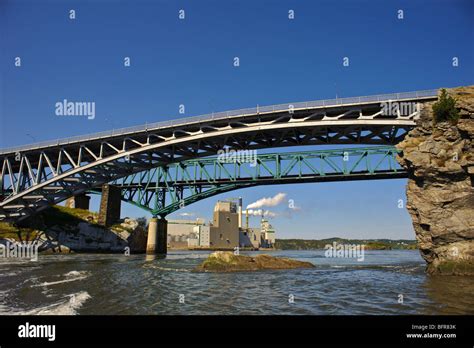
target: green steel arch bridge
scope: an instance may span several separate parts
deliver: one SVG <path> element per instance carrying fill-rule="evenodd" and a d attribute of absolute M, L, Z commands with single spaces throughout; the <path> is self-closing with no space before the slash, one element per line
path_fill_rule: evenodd
<path fill-rule="evenodd" d="M 262 185 L 326 182 L 336 181 L 387 179 L 405 178 L 408 174 L 397 162 L 396 157 L 399 151 L 394 146 L 376 146 L 372 147 L 346 148 L 339 149 L 257 154 L 253 152 L 237 152 L 227 157 L 221 156 L 188 160 L 154 168 L 124 177 L 111 183 L 120 188 L 122 201 L 128 202 L 149 212 L 154 216 L 164 218 L 169 214 L 183 207 L 212 196 L 238 189 Z M 102 189 L 98 188 L 89 192 L 100 195 Z"/>

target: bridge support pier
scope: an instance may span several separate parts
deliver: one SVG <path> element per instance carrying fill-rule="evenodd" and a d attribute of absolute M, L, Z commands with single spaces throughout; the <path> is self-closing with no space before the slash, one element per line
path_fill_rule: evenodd
<path fill-rule="evenodd" d="M 163 218 L 158 218 L 154 217 L 149 221 L 147 242 L 146 251 L 147 254 L 167 254 L 167 220 Z"/>
<path fill-rule="evenodd" d="M 85 194 L 81 194 L 81 195 L 74 196 L 67 199 L 66 203 L 66 207 L 72 208 L 89 210 L 89 207 L 90 197 Z"/>
<path fill-rule="evenodd" d="M 99 213 L 98 224 L 105 226 L 109 226 L 120 219 L 121 209 L 121 189 L 116 186 L 108 184 L 104 184 L 102 187 L 102 193 Z"/>

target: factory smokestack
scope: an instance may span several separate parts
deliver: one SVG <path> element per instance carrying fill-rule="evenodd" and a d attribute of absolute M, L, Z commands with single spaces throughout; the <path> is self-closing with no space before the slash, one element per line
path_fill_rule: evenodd
<path fill-rule="evenodd" d="M 248 209 L 246 209 L 246 228 L 248 231 L 249 227 L 249 220 Z"/>
<path fill-rule="evenodd" d="M 238 204 L 239 204 L 238 207 L 238 211 L 239 227 L 241 230 L 242 226 L 242 197 L 239 197 Z"/>

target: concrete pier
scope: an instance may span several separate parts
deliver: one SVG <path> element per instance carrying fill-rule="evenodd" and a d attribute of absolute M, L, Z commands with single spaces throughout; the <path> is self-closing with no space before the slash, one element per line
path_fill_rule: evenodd
<path fill-rule="evenodd" d="M 85 194 L 81 194 L 81 195 L 74 196 L 67 199 L 66 203 L 66 207 L 73 208 L 89 210 L 89 207 L 90 197 Z"/>
<path fill-rule="evenodd" d="M 163 218 L 158 218 L 154 217 L 149 221 L 147 242 L 146 251 L 147 254 L 167 254 L 167 220 Z"/>
<path fill-rule="evenodd" d="M 121 209 L 121 189 L 113 185 L 107 184 L 102 185 L 102 194 L 98 222 L 100 225 L 107 226 L 111 225 L 120 219 Z"/>

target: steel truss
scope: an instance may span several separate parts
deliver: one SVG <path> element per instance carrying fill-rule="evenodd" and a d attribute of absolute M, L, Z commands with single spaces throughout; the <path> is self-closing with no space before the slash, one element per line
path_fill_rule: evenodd
<path fill-rule="evenodd" d="M 164 166 L 133 174 L 112 182 L 116 186 L 121 187 L 123 200 L 150 212 L 155 216 L 165 216 L 179 209 L 206 198 L 237 189 L 261 185 L 358 180 L 401 178 L 406 177 L 407 173 L 398 163 L 395 158 L 398 152 L 394 146 L 379 146 L 375 147 L 281 153 L 258 154 L 255 158 L 240 159 L 236 157 L 232 160 L 217 157 L 189 160 Z M 101 193 L 98 188 L 92 193 Z"/>

